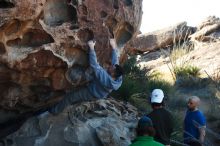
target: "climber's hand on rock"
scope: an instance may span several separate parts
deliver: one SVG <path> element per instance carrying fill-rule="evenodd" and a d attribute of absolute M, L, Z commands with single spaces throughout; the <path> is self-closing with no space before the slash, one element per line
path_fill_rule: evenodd
<path fill-rule="evenodd" d="M 96 41 L 90 40 L 89 39 L 88 43 L 87 43 L 91 50 L 92 49 L 93 49 L 93 51 L 96 43 Z"/>
<path fill-rule="evenodd" d="M 113 49 L 117 49 L 117 44 L 115 39 L 113 38 L 114 39 L 110 39 L 110 44 Z"/>

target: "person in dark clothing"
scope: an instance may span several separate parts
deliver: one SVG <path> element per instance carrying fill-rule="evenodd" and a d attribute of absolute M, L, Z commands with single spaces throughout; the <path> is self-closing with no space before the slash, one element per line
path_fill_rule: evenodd
<path fill-rule="evenodd" d="M 164 108 L 164 103 L 163 98 L 164 100 L 164 94 L 162 90 L 160 89 L 154 89 L 151 96 L 151 104 L 153 111 L 147 115 L 152 121 L 154 125 L 155 131 L 156 129 L 156 134 L 154 137 L 155 140 L 167 146 L 171 145 L 170 144 L 171 133 L 173 132 L 174 122 L 173 123 L 173 118 L 172 114 L 168 110 Z"/>
<path fill-rule="evenodd" d="M 138 124 L 136 130 L 137 137 L 133 140 L 131 145 L 128 146 L 162 146 L 164 145 L 160 143 L 155 141 L 153 137 L 155 134 L 155 129 L 153 128 L 153 124 L 151 119 L 149 117 L 145 116 L 143 116 L 138 122 Z"/>

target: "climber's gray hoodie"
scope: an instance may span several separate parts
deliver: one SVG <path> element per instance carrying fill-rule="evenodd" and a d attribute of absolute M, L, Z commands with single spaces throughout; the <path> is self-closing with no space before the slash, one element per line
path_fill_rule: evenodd
<path fill-rule="evenodd" d="M 91 94 L 97 98 L 105 98 L 112 90 L 116 90 L 121 86 L 122 82 L 122 76 L 119 77 L 114 80 L 107 72 L 104 68 L 101 67 L 97 61 L 97 59 L 95 51 L 92 49 L 90 49 L 89 56 L 90 67 L 94 70 L 94 78 L 90 84 L 88 85 L 88 89 Z M 118 58 L 116 53 L 116 49 L 112 49 L 112 65 L 119 64 Z"/>

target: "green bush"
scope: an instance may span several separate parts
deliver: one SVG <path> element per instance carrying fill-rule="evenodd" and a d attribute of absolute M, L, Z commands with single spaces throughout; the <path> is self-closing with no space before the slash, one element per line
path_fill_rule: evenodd
<path fill-rule="evenodd" d="M 186 65 L 182 66 L 175 66 L 174 69 L 174 73 L 176 77 L 176 78 L 183 77 L 188 77 L 190 76 L 195 77 L 199 77 L 200 75 L 200 68 L 199 68 L 195 66 L 189 65 Z"/>
<path fill-rule="evenodd" d="M 152 72 L 147 74 L 147 79 L 157 79 L 161 78 L 162 74 L 159 72 L 155 70 Z"/>
<path fill-rule="evenodd" d="M 170 59 L 174 62 L 178 59 L 184 56 L 185 55 L 187 55 L 192 49 L 185 45 L 181 45 L 183 46 L 174 46 L 174 47 L 171 52 L 169 56 L 170 56 Z"/>
<path fill-rule="evenodd" d="M 151 93 L 153 89 L 162 89 L 166 97 L 167 97 L 174 92 L 174 88 L 172 84 L 162 79 L 158 79 L 160 78 L 156 79 L 148 79 L 146 83 L 146 93 L 150 96 Z"/>
<path fill-rule="evenodd" d="M 127 60 L 123 67 L 125 73 L 123 76 L 123 82 L 120 88 L 116 91 L 111 94 L 112 96 L 116 96 L 121 99 L 128 101 L 130 97 L 134 94 L 138 93 L 142 93 L 145 92 L 145 86 L 144 86 L 146 83 L 145 71 L 140 68 L 136 63 L 136 56 L 132 56 L 131 58 Z"/>
<path fill-rule="evenodd" d="M 147 97 L 145 93 L 136 93 L 138 94 L 134 94 L 130 97 L 129 102 L 137 108 L 139 108 L 137 109 L 143 113 L 148 113 L 152 110 L 150 105 L 146 97 Z"/>
<path fill-rule="evenodd" d="M 179 111 L 174 111 L 172 112 L 174 119 L 174 130 L 171 136 L 171 139 L 173 139 L 179 142 L 182 142 L 183 140 L 183 120 L 184 116 L 183 115 L 182 117 L 183 113 L 179 113 Z M 172 144 L 174 143 L 170 144 L 174 146 L 180 146 L 177 144 Z"/>
<path fill-rule="evenodd" d="M 140 93 L 144 92 L 144 89 L 145 91 L 143 84 L 144 86 L 144 80 L 142 81 L 136 79 L 132 79 L 130 76 L 126 76 L 126 74 L 123 78 L 123 82 L 121 86 L 117 91 L 112 93 L 113 94 L 115 94 L 112 96 L 116 96 L 120 98 L 121 99 L 128 101 L 131 96 L 136 93 Z"/>
<path fill-rule="evenodd" d="M 181 92 L 176 91 L 173 95 L 172 93 L 172 96 L 168 102 L 169 109 L 170 108 L 174 109 L 172 110 L 181 111 L 185 111 L 187 105 L 186 96 L 186 95 L 179 93 Z"/>
<path fill-rule="evenodd" d="M 144 69 L 141 69 L 140 66 L 137 65 L 136 60 L 136 56 L 131 56 L 133 57 L 130 57 L 124 65 L 123 67 L 125 74 L 125 76 L 128 76 L 132 79 L 138 79 L 145 78 L 145 74 L 146 74 Z"/>
<path fill-rule="evenodd" d="M 162 75 L 158 72 L 152 72 L 151 74 L 147 74 L 147 73 L 146 69 L 142 69 L 138 66 L 136 64 L 136 60 L 135 56 L 133 56 L 125 63 L 123 67 L 125 71 L 125 73 L 123 77 L 123 81 L 122 85 L 117 91 L 113 92 L 112 93 L 111 95 L 119 98 L 123 100 L 129 101 L 132 95 L 137 94 L 144 93 L 146 94 L 145 99 L 149 97 L 153 89 L 154 89 L 158 88 L 163 90 L 166 96 L 168 96 L 172 91 L 173 93 L 173 88 L 171 84 L 168 82 L 164 80 L 160 79 L 160 75 Z M 143 97 L 138 97 L 141 98 Z"/>
<path fill-rule="evenodd" d="M 182 66 L 175 66 L 174 68 L 174 72 L 173 70 L 176 80 L 175 84 L 180 87 L 195 88 L 199 88 L 203 87 L 206 83 L 206 80 L 202 78 L 200 78 L 200 68 L 199 68 L 195 66 L 189 65 L 186 65 Z"/>
<path fill-rule="evenodd" d="M 215 69 L 214 73 L 211 75 L 209 75 L 206 71 L 206 73 L 209 77 L 210 81 L 214 84 L 216 88 L 220 91 L 220 68 L 216 68 L 218 69 Z"/>
<path fill-rule="evenodd" d="M 173 45 L 171 48 L 169 55 L 170 61 L 174 63 L 175 64 L 178 59 L 181 59 L 181 62 L 187 62 L 187 61 L 189 57 L 189 55 L 188 55 L 190 51 L 194 50 L 194 45 L 186 36 L 188 35 L 184 36 L 181 37 L 185 37 L 184 38 L 177 40 L 176 41 L 174 36 Z"/>

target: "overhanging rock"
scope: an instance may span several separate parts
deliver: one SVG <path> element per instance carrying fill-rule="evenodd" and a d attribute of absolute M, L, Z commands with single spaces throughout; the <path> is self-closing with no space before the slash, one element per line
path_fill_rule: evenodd
<path fill-rule="evenodd" d="M 0 107 L 6 110 L 15 110 L 20 113 L 35 107 L 40 103 L 44 104 L 39 97 L 43 97 L 49 94 L 58 91 L 63 91 L 71 89 L 72 85 L 66 80 L 65 73 L 70 66 L 76 67 L 76 74 L 78 73 L 79 78 L 76 82 L 75 87 L 79 86 L 81 82 L 80 80 L 83 72 L 87 69 L 88 65 L 87 53 L 88 51 L 87 41 L 91 39 L 96 40 L 96 49 L 98 60 L 103 67 L 109 67 L 111 60 L 111 48 L 108 41 L 109 38 L 115 37 L 117 42 L 118 46 L 122 47 L 121 51 L 123 54 L 123 46 L 134 36 L 139 29 L 142 15 L 142 0 L 54 0 L 0 0 L 0 89 L 1 91 L 0 96 L 1 100 Z"/>

